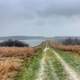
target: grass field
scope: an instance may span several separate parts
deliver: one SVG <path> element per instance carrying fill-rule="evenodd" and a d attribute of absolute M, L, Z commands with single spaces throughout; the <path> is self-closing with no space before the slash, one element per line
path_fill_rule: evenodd
<path fill-rule="evenodd" d="M 40 65 L 39 66 L 40 60 L 42 57 L 42 50 L 39 50 L 36 54 L 36 55 L 30 58 L 25 59 L 23 64 L 23 68 L 22 69 L 16 77 L 16 79 L 14 80 L 35 80 L 36 76 L 37 73 Z"/>
<path fill-rule="evenodd" d="M 76 53 L 68 52 L 57 50 L 57 52 L 59 52 L 62 57 L 69 65 L 75 69 L 75 71 L 77 71 L 80 75 L 80 55 Z"/>
<path fill-rule="evenodd" d="M 0 80 L 80 80 L 80 76 L 79 78 L 80 72 L 80 56 L 79 54 L 67 51 L 63 51 L 61 50 L 48 47 L 44 48 L 43 49 L 41 48 L 36 51 L 36 53 L 33 49 L 29 49 L 29 51 L 31 50 L 34 52 L 30 53 L 31 54 L 35 53 L 33 54 L 35 55 L 29 56 L 31 55 L 27 56 L 24 57 L 23 55 L 24 58 L 20 58 L 20 55 L 18 58 L 18 55 L 13 57 L 11 55 L 10 57 L 8 56 L 4 56 L 0 58 Z M 17 53 L 19 49 L 14 51 L 14 49 L 15 48 L 11 49 L 12 55 L 14 54 L 14 55 L 16 54 L 12 53 L 16 51 Z M 21 49 L 22 52 L 24 52 L 28 49 Z M 8 47 L 8 51 L 7 53 L 9 54 L 10 49 Z M 24 53 L 20 53 L 22 57 L 23 54 Z M 29 53 L 26 52 L 26 55 L 28 55 Z M 6 50 L 5 50 L 1 52 L 6 52 Z"/>
<path fill-rule="evenodd" d="M 10 80 L 15 78 L 13 77 L 15 77 L 17 73 L 20 69 L 22 65 L 21 63 L 24 61 L 21 59 L 10 57 L 8 58 L 0 58 L 0 80 Z"/>
<path fill-rule="evenodd" d="M 24 59 L 28 59 L 29 56 L 30 58 L 33 54 L 34 56 L 35 50 L 34 48 L 25 48 L 21 47 L 23 48 L 13 47 L 9 48 L 11 47 L 0 47 L 0 80 L 15 80 L 15 78 L 19 71 L 22 70 L 23 62 L 24 64 Z"/>
<path fill-rule="evenodd" d="M 77 54 L 75 53 L 74 55 L 72 52 L 68 52 L 59 50 L 55 50 L 54 52 L 54 49 L 48 48 L 46 50 L 46 48 L 43 50 L 38 52 L 38 55 L 33 57 L 34 58 L 29 59 L 27 63 L 26 59 L 24 62 L 24 65 L 22 70 L 18 75 L 16 79 L 17 80 L 80 80 L 79 76 L 80 72 L 79 74 L 80 70 L 80 56 Z"/>

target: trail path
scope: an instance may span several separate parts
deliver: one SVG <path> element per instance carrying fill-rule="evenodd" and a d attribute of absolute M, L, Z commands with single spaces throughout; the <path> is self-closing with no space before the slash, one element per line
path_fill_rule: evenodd
<path fill-rule="evenodd" d="M 43 55 L 41 60 L 40 61 L 40 65 L 37 75 L 36 73 L 37 77 L 36 80 L 48 80 L 48 77 L 45 71 L 46 70 L 46 66 L 47 66 L 51 69 L 51 73 L 53 77 L 53 79 L 51 80 L 60 80 L 58 77 L 57 73 L 55 73 L 55 71 L 53 70 L 55 70 L 53 66 L 52 61 L 50 60 L 46 57 L 49 53 L 46 52 L 51 48 L 47 48 L 47 46 L 43 51 Z M 52 50 L 53 55 L 55 55 L 55 56 L 59 61 L 63 67 L 64 70 L 68 76 L 68 79 L 66 80 L 80 80 L 80 78 L 78 74 L 76 74 L 78 73 L 74 71 L 69 64 L 65 62 L 59 54 L 60 53 L 58 53 L 54 50 Z M 47 65 L 46 60 L 48 61 L 49 65 Z"/>
<path fill-rule="evenodd" d="M 66 63 L 56 51 L 53 51 L 53 52 L 59 60 L 61 64 L 62 64 L 64 69 L 68 75 L 69 76 L 69 80 L 80 80 L 79 75 Z"/>
<path fill-rule="evenodd" d="M 46 61 L 45 63 L 46 52 L 48 49 L 49 48 L 45 48 L 43 51 L 44 53 L 42 58 L 40 62 L 40 66 L 37 79 L 35 80 L 44 80 L 46 75 L 44 74 L 46 74 L 45 71 Z"/>

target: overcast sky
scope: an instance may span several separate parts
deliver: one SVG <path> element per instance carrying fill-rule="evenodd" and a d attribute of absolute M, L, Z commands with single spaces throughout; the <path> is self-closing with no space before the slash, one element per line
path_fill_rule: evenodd
<path fill-rule="evenodd" d="M 80 0 L 0 0 L 0 36 L 7 36 L 18 35 L 39 36 L 37 35 L 42 36 L 80 36 Z"/>

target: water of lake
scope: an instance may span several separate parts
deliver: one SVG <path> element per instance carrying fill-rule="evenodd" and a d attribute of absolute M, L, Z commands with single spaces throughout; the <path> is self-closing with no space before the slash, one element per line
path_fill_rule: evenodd
<path fill-rule="evenodd" d="M 46 40 L 36 39 L 38 40 L 34 39 L 36 40 L 23 40 L 23 42 L 27 43 L 31 46 L 29 47 L 33 47 L 36 46 L 40 44 L 44 41 Z"/>

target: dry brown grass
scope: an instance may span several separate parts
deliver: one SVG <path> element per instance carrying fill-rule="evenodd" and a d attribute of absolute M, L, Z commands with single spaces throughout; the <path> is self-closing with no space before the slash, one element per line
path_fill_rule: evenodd
<path fill-rule="evenodd" d="M 3 49 L 1 46 L 0 51 L 0 57 L 27 57 L 28 55 L 28 57 L 34 54 L 36 50 L 37 49 L 31 48 L 23 48 L 13 47 L 9 48 L 11 47 L 5 47 L 7 48 L 3 47 Z"/>
<path fill-rule="evenodd" d="M 66 45 L 58 44 L 54 44 L 52 47 L 62 50 L 67 51 L 75 52 L 79 54 L 80 54 L 80 45 Z"/>
<path fill-rule="evenodd" d="M 36 49 L 32 48 L 25 48 L 11 47 L 12 48 L 8 47 L 0 47 L 0 80 L 15 80 L 13 79 L 16 74 L 18 71 L 19 70 L 20 70 L 22 64 L 21 64 L 23 60 L 25 57 L 29 57 L 33 55 L 34 55 L 34 54 L 36 51 Z"/>
<path fill-rule="evenodd" d="M 21 63 L 23 60 L 15 58 L 1 58 L 0 61 L 0 80 L 13 80 L 13 76 L 14 78 L 17 72 L 21 67 Z"/>

